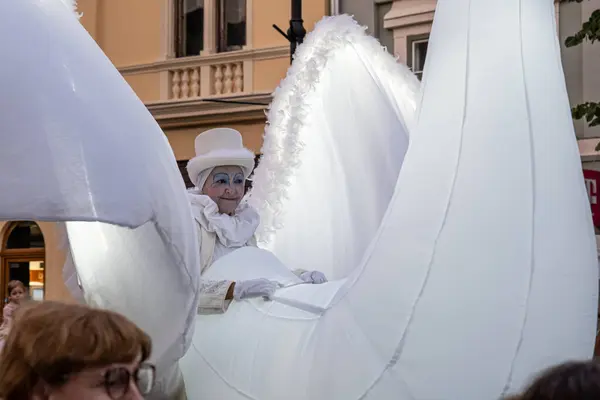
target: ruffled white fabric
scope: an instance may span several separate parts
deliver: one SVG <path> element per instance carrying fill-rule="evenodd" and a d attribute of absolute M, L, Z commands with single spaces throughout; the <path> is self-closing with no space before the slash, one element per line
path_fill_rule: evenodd
<path fill-rule="evenodd" d="M 222 214 L 218 210 L 218 206 L 210 197 L 200 194 L 199 189 L 193 189 L 189 191 L 189 196 L 194 217 L 208 232 L 214 232 L 218 238 L 218 243 L 227 248 L 235 248 L 244 246 L 252 239 L 260 222 L 260 218 L 256 210 L 245 203 L 240 204 L 233 215 Z"/>
<path fill-rule="evenodd" d="M 236 210 L 233 216 L 220 213 L 217 205 L 210 197 L 201 194 L 199 189 L 195 188 L 188 191 L 188 195 L 191 203 L 193 215 L 199 225 L 199 229 L 216 234 L 216 240 L 211 259 L 211 263 L 239 248 L 243 247 L 251 243 L 260 219 L 258 213 L 246 203 L 242 203 Z M 232 281 L 228 280 L 209 280 L 203 279 L 200 285 L 200 299 L 197 311 L 201 314 L 211 314 L 225 312 L 230 302 L 226 300 L 226 295 Z M 211 265 L 202 265 L 203 274 Z M 210 245 L 207 243 L 200 243 L 200 247 Z M 203 236 L 199 231 L 199 237 Z"/>

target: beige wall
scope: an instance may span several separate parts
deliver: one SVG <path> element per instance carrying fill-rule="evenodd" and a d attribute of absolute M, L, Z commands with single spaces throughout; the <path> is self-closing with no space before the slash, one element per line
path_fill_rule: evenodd
<path fill-rule="evenodd" d="M 78 0 L 78 10 L 83 13 L 81 22 L 115 65 L 118 67 L 149 63 L 165 59 L 165 41 L 170 34 L 169 10 L 172 0 Z M 247 16 L 251 22 L 250 42 L 253 48 L 262 48 L 286 45 L 289 43 L 271 27 L 275 23 L 285 31 L 289 28 L 290 8 L 290 1 L 282 0 L 246 0 L 252 2 L 252 14 Z M 306 30 L 312 30 L 316 22 L 326 15 L 328 8 L 328 0 L 303 0 L 303 17 Z"/>
<path fill-rule="evenodd" d="M 284 45 L 288 45 L 288 41 L 272 28 L 272 23 L 277 25 L 286 32 L 289 27 L 289 20 L 291 15 L 290 0 L 253 0 L 253 47 L 258 48 Z M 314 27 L 315 23 L 322 19 L 328 13 L 328 0 L 303 0 L 303 17 L 305 29 L 310 32 Z"/>
<path fill-rule="evenodd" d="M 283 58 L 268 60 L 259 60 L 254 62 L 255 73 L 253 77 L 254 92 L 272 92 L 278 85 L 281 80 L 286 74 L 290 64 L 290 60 L 287 58 Z"/>
<path fill-rule="evenodd" d="M 161 58 L 161 40 L 163 33 L 163 27 L 161 23 L 161 17 L 163 10 L 163 0 L 128 0 L 124 1 L 106 0 L 78 0 L 78 10 L 83 13 L 81 22 L 114 64 L 118 67 L 137 64 L 155 62 Z"/>
<path fill-rule="evenodd" d="M 58 230 L 55 223 L 47 222 L 38 222 L 44 238 L 45 246 L 45 300 L 74 301 L 64 284 L 62 276 L 62 270 L 65 259 L 65 255 L 61 248 L 61 241 Z M 6 229 L 10 227 L 11 222 L 0 222 L 0 230 L 1 236 L 4 240 Z M 0 255 L 0 265 L 4 265 Z M 8 282 L 1 282 L 4 287 Z M 2 242 L 2 247 L 5 245 Z"/>
<path fill-rule="evenodd" d="M 161 99 L 161 77 L 159 72 L 147 72 L 149 73 L 132 74 L 124 75 L 124 77 L 127 82 L 136 93 L 137 95 L 144 103 L 160 101 Z"/>

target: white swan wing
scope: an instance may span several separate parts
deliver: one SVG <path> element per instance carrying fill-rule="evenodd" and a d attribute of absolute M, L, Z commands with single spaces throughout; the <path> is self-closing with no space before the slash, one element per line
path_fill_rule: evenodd
<path fill-rule="evenodd" d="M 367 246 L 377 229 L 389 202 L 408 144 L 408 131 L 414 120 L 419 84 L 415 76 L 404 66 L 400 64 L 373 38 L 348 15 L 321 20 L 298 49 L 287 76 L 276 91 L 268 115 L 261 161 L 256 171 L 250 201 L 261 212 L 261 225 L 257 233 L 262 246 L 272 250 L 289 268 L 317 269 L 325 273 L 330 279 L 345 276 L 358 265 Z"/>
<path fill-rule="evenodd" d="M 153 336 L 154 356 L 161 366 L 171 363 L 185 352 L 193 327 L 199 281 L 196 237 L 184 186 L 171 149 L 163 133 L 145 107 L 67 7 L 60 0 L 0 1 L 0 51 L 6 56 L 0 67 L 0 123 L 3 143 L 0 147 L 0 186 L 11 195 L 0 196 L 0 218 L 66 221 L 73 258 L 88 301 L 124 313 Z M 23 51 L 23 43 L 28 47 L 38 51 Z M 66 274 L 73 278 L 72 270 Z"/>
<path fill-rule="evenodd" d="M 363 270 L 343 301 L 366 310 L 384 306 L 388 315 L 376 324 L 373 315 L 356 313 L 357 322 L 390 362 L 372 389 L 373 396 L 402 380 L 415 398 L 490 399 L 519 388 L 544 367 L 571 359 L 584 359 L 592 356 L 596 323 L 598 276 L 594 234 L 566 92 L 552 1 L 543 0 L 490 2 L 483 0 L 449 0 L 438 2 L 423 84 L 423 97 L 419 117 L 388 214 Z M 473 378 L 466 385 L 464 376 Z M 371 295 L 377 286 L 378 296 Z"/>

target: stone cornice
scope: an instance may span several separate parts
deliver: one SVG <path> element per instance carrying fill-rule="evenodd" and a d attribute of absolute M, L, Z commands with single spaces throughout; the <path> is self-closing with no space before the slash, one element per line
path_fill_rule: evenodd
<path fill-rule="evenodd" d="M 436 4 L 436 0 L 395 0 L 389 12 L 384 17 L 384 28 L 389 29 L 400 28 L 428 23 L 432 23 Z"/>
<path fill-rule="evenodd" d="M 289 46 L 280 46 L 265 48 L 249 49 L 205 55 L 189 57 L 176 58 L 143 64 L 119 67 L 118 70 L 123 75 L 128 75 L 157 72 L 188 67 L 196 67 L 204 65 L 212 65 L 221 63 L 245 61 L 246 60 L 264 60 L 282 58 L 289 58 Z"/>
<path fill-rule="evenodd" d="M 256 94 L 225 97 L 215 97 L 215 99 L 253 102 L 262 103 L 266 105 L 251 105 L 231 103 L 214 102 L 206 101 L 206 99 L 197 99 L 155 102 L 151 103 L 145 103 L 148 109 L 163 129 L 168 129 L 237 122 L 256 121 L 266 121 L 265 112 L 273 96 L 269 93 L 254 93 Z"/>

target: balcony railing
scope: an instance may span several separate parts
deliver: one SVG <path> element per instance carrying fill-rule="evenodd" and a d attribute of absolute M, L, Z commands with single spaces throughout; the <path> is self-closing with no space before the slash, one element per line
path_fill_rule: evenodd
<path fill-rule="evenodd" d="M 212 65 L 186 67 L 173 69 L 169 70 L 169 99 L 190 99 L 211 96 L 238 94 L 245 93 L 244 76 L 244 62 L 239 61 Z"/>
<path fill-rule="evenodd" d="M 163 129 L 203 125 L 212 125 L 235 121 L 264 120 L 265 116 L 264 111 L 271 99 L 271 94 L 277 84 L 277 77 L 273 77 L 274 69 L 281 71 L 281 64 L 278 60 L 289 60 L 289 46 L 282 46 L 269 48 L 244 50 L 190 57 L 171 59 L 140 65 L 121 67 L 118 71 L 125 77 Z M 261 88 L 254 88 L 254 74 L 268 74 L 266 81 L 273 81 L 273 87 L 264 87 L 265 79 L 261 79 Z M 207 100 L 231 100 L 219 103 Z M 275 63 L 265 62 L 272 59 Z"/>
<path fill-rule="evenodd" d="M 206 55 L 172 59 L 147 64 L 118 68 L 125 77 L 141 74 L 160 74 L 160 99 L 147 99 L 151 102 L 180 101 L 216 97 L 244 96 L 253 94 L 253 84 L 254 62 L 263 60 L 285 58 L 289 57 L 289 50 L 287 46 L 259 49 L 251 49 Z M 268 71 L 256 71 L 260 73 L 268 73 Z"/>

